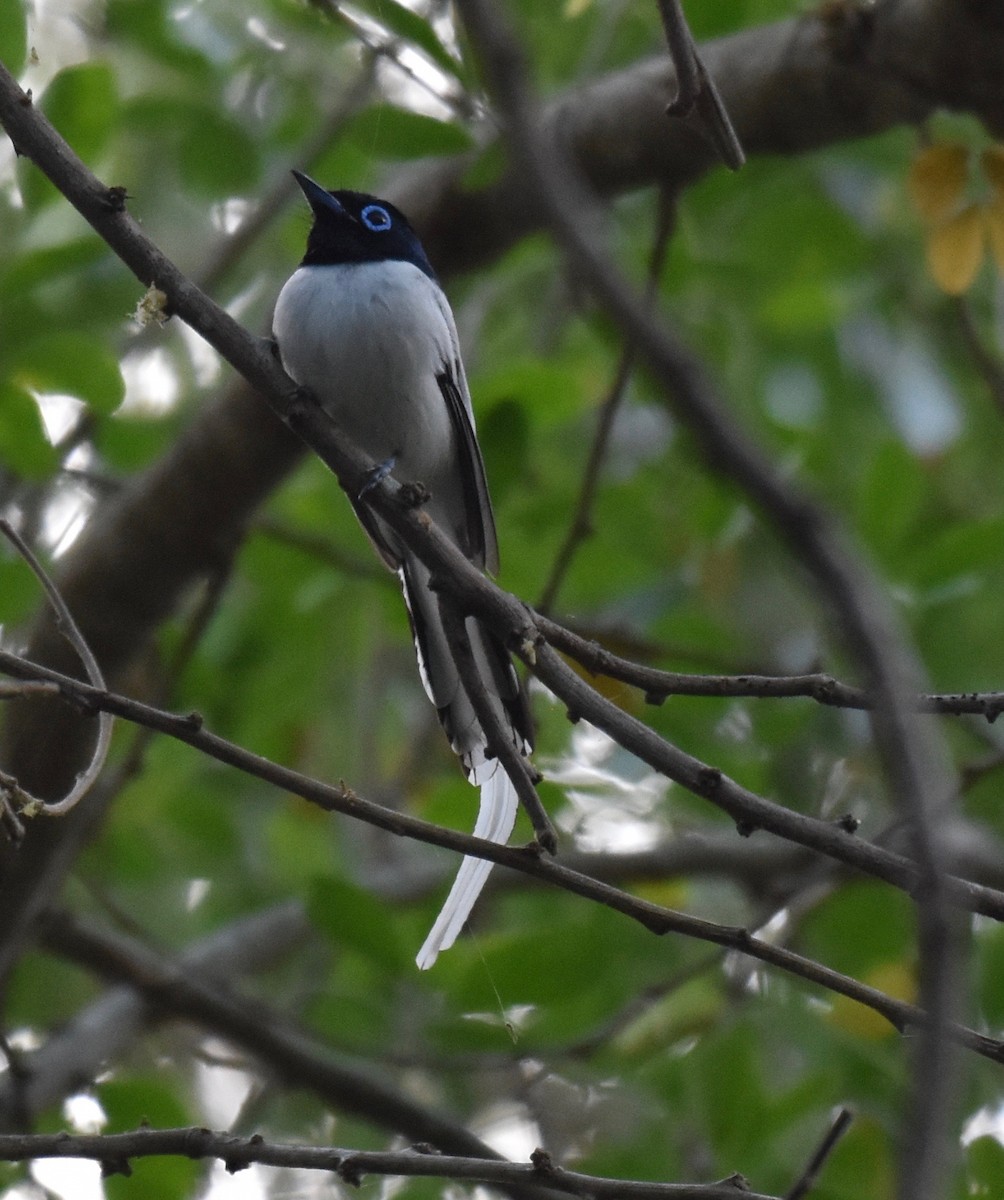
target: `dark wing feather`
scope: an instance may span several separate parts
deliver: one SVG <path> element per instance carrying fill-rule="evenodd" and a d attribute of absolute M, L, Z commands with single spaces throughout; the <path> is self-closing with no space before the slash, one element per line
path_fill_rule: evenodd
<path fill-rule="evenodd" d="M 466 544 L 462 548 L 467 556 L 478 565 L 496 574 L 499 565 L 497 539 L 482 457 L 473 426 L 462 368 L 458 362 L 444 364 L 436 379 L 450 414 L 456 437 L 457 460 L 461 476 L 467 528 Z"/>

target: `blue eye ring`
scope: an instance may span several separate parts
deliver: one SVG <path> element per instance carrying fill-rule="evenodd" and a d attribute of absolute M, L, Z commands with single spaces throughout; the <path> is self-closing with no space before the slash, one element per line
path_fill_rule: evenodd
<path fill-rule="evenodd" d="M 369 204 L 360 211 L 360 219 L 367 228 L 375 232 L 386 232 L 393 226 L 391 216 L 385 208 L 377 204 Z"/>

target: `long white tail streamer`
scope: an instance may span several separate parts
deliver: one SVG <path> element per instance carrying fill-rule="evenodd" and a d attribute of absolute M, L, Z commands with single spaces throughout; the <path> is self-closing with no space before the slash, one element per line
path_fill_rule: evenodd
<path fill-rule="evenodd" d="M 493 864 L 484 858 L 464 857 L 448 897 L 416 958 L 418 968 L 424 971 L 433 965 L 440 951 L 451 947 L 466 921 L 487 879 Z M 471 781 L 480 785 L 480 805 L 478 817 L 473 834 L 503 845 L 507 842 L 514 826 L 518 807 L 516 790 L 499 762 L 491 759 L 474 769 Z"/>

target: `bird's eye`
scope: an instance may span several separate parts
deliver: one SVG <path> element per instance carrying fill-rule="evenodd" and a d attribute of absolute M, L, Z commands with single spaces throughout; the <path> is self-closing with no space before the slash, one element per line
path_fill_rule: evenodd
<path fill-rule="evenodd" d="M 381 232 L 389 230 L 392 224 L 391 216 L 385 208 L 376 204 L 371 204 L 363 208 L 360 214 L 360 219 L 367 228 L 375 232 Z"/>

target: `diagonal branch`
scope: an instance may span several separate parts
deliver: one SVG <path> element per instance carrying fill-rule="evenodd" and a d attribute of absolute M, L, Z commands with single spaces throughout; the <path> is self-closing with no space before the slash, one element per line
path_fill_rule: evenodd
<path fill-rule="evenodd" d="M 724 163 L 732 170 L 738 170 L 745 163 L 745 156 L 721 96 L 698 53 L 684 15 L 681 0 L 657 0 L 657 5 L 664 28 L 677 79 L 677 93 L 667 108 L 668 115 L 686 117 L 694 113 L 700 118 L 702 131 L 706 134 Z"/>
<path fill-rule="evenodd" d="M 102 929 L 64 914 L 57 914 L 48 921 L 43 932 L 45 946 L 114 981 L 131 985 L 147 1003 L 159 1007 L 165 1013 L 194 1020 L 257 1057 L 271 1072 L 295 1086 L 309 1088 L 330 1105 L 415 1140 L 431 1142 L 445 1152 L 495 1159 L 501 1157 L 459 1123 L 417 1102 L 377 1076 L 329 1049 L 258 998 L 251 1001 L 181 962 L 161 954 L 132 937 Z"/>
<path fill-rule="evenodd" d="M 9 1072 L 0 1079 L 0 1128 L 31 1128 L 43 1112 L 55 1106 L 127 1052 L 140 1031 L 165 1015 L 163 1009 L 155 1010 L 141 993 L 127 986 L 115 986 L 83 1008 L 38 1049 L 22 1055 L 20 1073 Z M 187 947 L 177 958 L 179 970 L 216 979 L 230 979 L 268 968 L 302 943 L 310 927 L 300 904 L 288 902 L 236 920 Z"/>

